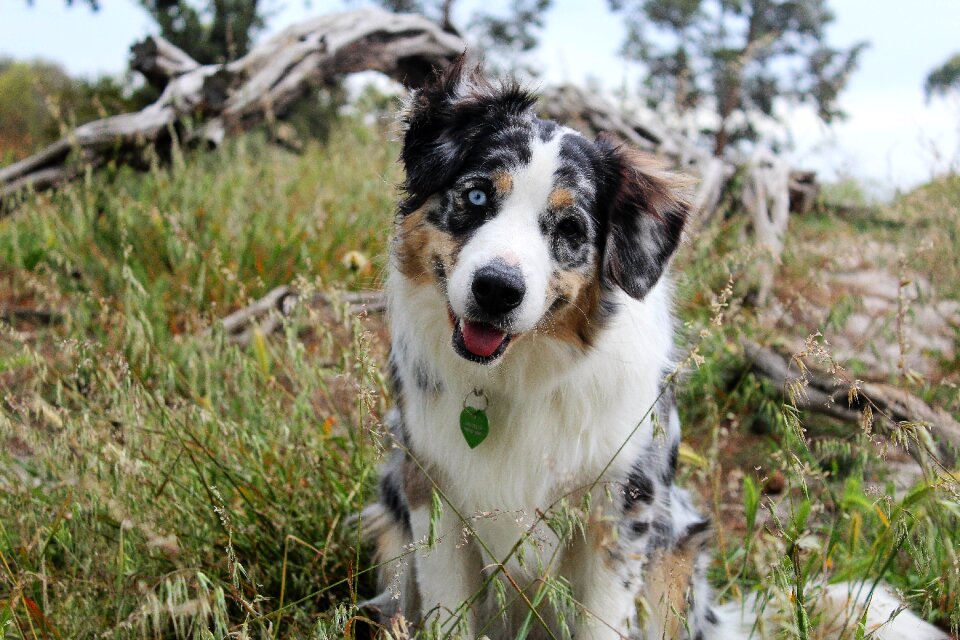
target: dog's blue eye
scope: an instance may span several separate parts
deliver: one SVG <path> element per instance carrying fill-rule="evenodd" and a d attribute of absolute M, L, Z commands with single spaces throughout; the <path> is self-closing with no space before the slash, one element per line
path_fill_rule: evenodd
<path fill-rule="evenodd" d="M 486 205 L 488 197 L 485 191 L 481 189 L 475 188 L 469 190 L 467 193 L 467 200 L 472 206 L 479 207 Z"/>

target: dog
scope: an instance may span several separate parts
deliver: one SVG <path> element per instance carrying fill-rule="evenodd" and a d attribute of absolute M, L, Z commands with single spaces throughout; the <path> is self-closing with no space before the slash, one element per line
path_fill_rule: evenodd
<path fill-rule="evenodd" d="M 658 161 L 602 135 L 593 141 L 571 129 L 535 116 L 535 96 L 517 84 L 492 85 L 461 59 L 410 97 L 403 116 L 402 164 L 407 171 L 392 237 L 386 287 L 391 335 L 389 374 L 397 406 L 386 417 L 395 445 L 381 473 L 378 501 L 363 511 L 360 525 L 375 545 L 383 593 L 365 605 L 385 622 L 399 613 L 447 637 L 528 637 L 718 639 L 747 637 L 753 621 L 716 606 L 704 573 L 709 562 L 710 522 L 675 480 L 681 434 L 669 380 L 676 366 L 670 279 L 665 275 L 691 211 L 686 180 L 665 170 Z"/>

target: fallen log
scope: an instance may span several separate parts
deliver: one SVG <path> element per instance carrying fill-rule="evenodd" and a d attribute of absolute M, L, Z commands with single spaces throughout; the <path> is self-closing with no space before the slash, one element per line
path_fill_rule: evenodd
<path fill-rule="evenodd" d="M 151 85 L 162 91 L 167 85 L 171 79 L 197 69 L 200 65 L 186 53 L 162 37 L 154 36 L 149 36 L 142 41 L 131 46 L 130 69 L 141 73 Z"/>
<path fill-rule="evenodd" d="M 639 148 L 649 151 L 656 151 L 666 137 L 666 133 L 655 128 L 647 127 L 633 119 L 595 93 L 589 93 L 572 85 L 563 85 L 545 90 L 542 95 L 540 106 L 542 114 L 551 119 L 588 134 L 595 136 L 601 132 L 613 133 L 623 140 Z"/>
<path fill-rule="evenodd" d="M 145 150 L 170 144 L 176 136 L 181 142 L 218 144 L 228 135 L 281 115 L 311 87 L 336 82 L 342 75 L 374 69 L 410 86 L 420 86 L 436 66 L 444 66 L 463 52 L 464 41 L 423 17 L 369 8 L 318 17 L 291 26 L 255 47 L 246 56 L 225 65 L 200 65 L 172 44 L 156 36 L 134 47 L 132 63 L 154 83 L 165 87 L 159 99 L 141 111 L 104 118 L 77 127 L 69 135 L 35 155 L 0 169 L 0 205 L 6 204 L 12 195 L 26 188 L 45 190 L 81 175 L 87 167 L 96 168 L 116 159 L 128 164 L 147 164 Z M 0 207 L 0 216 L 11 207 Z"/>
<path fill-rule="evenodd" d="M 273 289 L 261 298 L 223 318 L 219 323 L 229 341 L 236 344 L 245 345 L 249 343 L 256 329 L 266 336 L 281 328 L 285 319 L 292 315 L 302 304 L 311 307 L 345 304 L 347 314 L 352 315 L 360 313 L 383 313 L 386 308 L 385 296 L 381 291 L 361 292 L 346 292 L 338 294 L 315 293 L 305 298 L 292 286 L 283 285 Z"/>
<path fill-rule="evenodd" d="M 863 423 L 865 410 L 873 416 L 872 426 L 887 434 L 904 425 L 920 425 L 925 427 L 935 446 L 935 452 L 945 465 L 953 465 L 960 450 L 960 423 L 944 410 L 932 407 L 921 399 L 898 387 L 882 383 L 848 380 L 817 368 L 804 361 L 801 369 L 794 365 L 794 359 L 751 341 L 745 341 L 744 350 L 754 373 L 763 376 L 781 387 L 797 407 L 850 422 Z M 786 387 L 801 381 L 802 387 L 799 393 L 788 393 Z M 911 455 L 918 456 L 917 447 L 910 447 Z"/>
<path fill-rule="evenodd" d="M 783 252 L 790 211 L 789 180 L 790 171 L 785 162 L 766 149 L 758 147 L 752 155 L 748 164 L 741 197 L 742 204 L 750 215 L 757 245 L 765 255 L 761 256 L 756 268 L 758 287 L 755 304 L 761 307 L 766 306 L 773 289 L 775 273 Z"/>
<path fill-rule="evenodd" d="M 61 311 L 48 309 L 36 308 L 25 306 L 9 306 L 5 307 L 0 307 L 0 322 L 4 322 L 12 325 L 19 322 L 27 322 L 45 325 L 53 325 L 62 323 L 64 320 L 64 315 Z"/>

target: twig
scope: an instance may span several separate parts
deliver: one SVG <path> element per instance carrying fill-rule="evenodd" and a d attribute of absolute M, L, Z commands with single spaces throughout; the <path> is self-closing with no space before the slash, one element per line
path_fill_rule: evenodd
<path fill-rule="evenodd" d="M 929 431 L 944 461 L 954 461 L 960 448 L 960 424 L 947 411 L 932 407 L 920 398 L 900 388 L 887 384 L 856 381 L 845 381 L 826 372 L 811 368 L 808 364 L 804 376 L 807 383 L 804 393 L 793 399 L 798 408 L 812 411 L 847 421 L 858 422 L 862 419 L 864 408 L 868 406 L 876 413 L 880 413 L 895 425 L 907 423 L 923 423 L 929 426 Z M 773 350 L 747 340 L 744 346 L 746 355 L 751 362 L 754 371 L 781 386 L 802 376 L 790 370 L 790 360 Z M 856 395 L 851 396 L 850 390 L 856 384 Z M 890 431 L 889 427 L 881 424 L 880 428 Z"/>
<path fill-rule="evenodd" d="M 13 306 L 0 309 L 0 321 L 6 322 L 10 324 L 20 321 L 27 321 L 34 322 L 46 325 L 50 325 L 62 323 L 64 319 L 64 315 L 61 311 L 46 309 L 39 309 L 28 307 Z"/>
<path fill-rule="evenodd" d="M 282 326 L 283 320 L 291 315 L 302 303 L 300 295 L 294 288 L 286 284 L 273 289 L 261 298 L 223 318 L 220 323 L 231 342 L 242 345 L 249 344 L 255 327 L 262 333 L 268 335 Z M 338 294 L 315 293 L 305 300 L 306 307 L 313 308 L 345 303 L 347 314 L 354 315 L 362 312 L 371 313 L 383 313 L 387 307 L 384 292 L 376 291 L 369 292 L 349 292 Z M 209 329 L 204 334 L 210 334 Z"/>

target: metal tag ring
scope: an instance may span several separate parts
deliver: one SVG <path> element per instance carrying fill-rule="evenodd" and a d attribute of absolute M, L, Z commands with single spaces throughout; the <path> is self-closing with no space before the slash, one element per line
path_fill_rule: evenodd
<path fill-rule="evenodd" d="M 483 399 L 483 407 L 472 407 L 482 411 L 486 411 L 489 401 L 484 391 L 478 388 L 474 388 L 474 389 L 466 394 L 463 400 L 463 406 L 464 408 L 468 407 L 468 399 L 472 396 Z"/>

